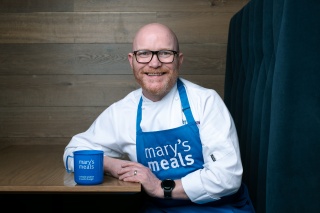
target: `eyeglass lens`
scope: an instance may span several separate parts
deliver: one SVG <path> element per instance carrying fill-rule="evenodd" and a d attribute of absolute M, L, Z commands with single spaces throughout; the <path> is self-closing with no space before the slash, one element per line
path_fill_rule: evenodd
<path fill-rule="evenodd" d="M 149 63 L 152 59 L 154 55 L 157 55 L 158 60 L 162 63 L 172 63 L 174 59 L 176 52 L 171 50 L 150 51 L 146 50 L 140 50 L 138 51 L 134 51 L 136 58 L 137 62 L 142 63 Z"/>

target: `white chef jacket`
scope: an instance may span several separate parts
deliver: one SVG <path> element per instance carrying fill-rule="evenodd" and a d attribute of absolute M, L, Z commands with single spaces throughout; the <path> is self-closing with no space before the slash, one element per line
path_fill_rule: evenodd
<path fill-rule="evenodd" d="M 232 118 L 222 99 L 216 91 L 202 87 L 184 79 L 180 78 L 185 86 L 192 113 L 196 122 L 198 123 L 203 152 L 204 163 L 203 168 L 195 171 L 187 175 L 181 179 L 183 187 L 190 200 L 196 203 L 204 203 L 216 200 L 223 196 L 229 195 L 235 193 L 241 184 L 243 170 L 240 155 L 237 132 Z M 96 149 L 103 150 L 105 155 L 112 157 L 121 158 L 128 156 L 131 161 L 137 162 L 136 143 L 136 121 L 137 109 L 140 97 L 143 97 L 141 128 L 143 132 L 150 131 L 156 131 L 175 128 L 183 125 L 186 121 L 185 117 L 181 109 L 181 104 L 178 91 L 176 86 L 160 101 L 154 102 L 142 96 L 142 90 L 141 88 L 131 92 L 124 98 L 114 103 L 102 112 L 85 132 L 74 135 L 65 149 L 63 157 L 64 164 L 65 164 L 67 155 L 73 155 L 73 151 L 88 149 Z M 73 163 L 70 159 L 67 166 L 73 171 Z"/>

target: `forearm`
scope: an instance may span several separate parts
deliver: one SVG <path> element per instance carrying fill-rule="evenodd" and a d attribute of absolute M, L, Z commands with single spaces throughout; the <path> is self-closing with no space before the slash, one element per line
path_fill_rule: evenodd
<path fill-rule="evenodd" d="M 172 199 L 177 199 L 184 200 L 189 199 L 183 188 L 182 184 L 180 179 L 178 180 L 174 180 L 175 182 L 175 188 L 172 190 L 171 195 Z M 148 194 L 151 196 L 159 198 L 164 198 L 164 191 L 161 186 L 161 180 L 157 180 L 159 181 L 155 182 L 156 184 L 152 185 L 155 187 L 149 188 L 144 187 Z"/>
<path fill-rule="evenodd" d="M 189 199 L 183 188 L 181 181 L 181 179 L 177 180 L 175 180 L 175 187 L 172 192 L 172 198 L 175 199 Z M 161 198 L 165 197 L 164 196 L 163 190 L 161 189 L 162 193 L 161 191 L 162 195 L 161 193 Z"/>

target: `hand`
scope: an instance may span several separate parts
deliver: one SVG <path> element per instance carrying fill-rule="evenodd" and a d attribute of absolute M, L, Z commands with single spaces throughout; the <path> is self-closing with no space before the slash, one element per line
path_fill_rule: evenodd
<path fill-rule="evenodd" d="M 163 197 L 163 192 L 161 188 L 161 180 L 160 180 L 154 175 L 150 169 L 139 163 L 127 161 L 128 162 L 123 162 L 122 161 L 121 168 L 118 173 L 119 179 L 124 181 L 133 182 L 140 182 L 142 185 L 146 193 L 153 197 Z"/>
<path fill-rule="evenodd" d="M 119 178 L 118 171 L 122 169 L 121 165 L 125 162 L 129 162 L 130 161 L 119 159 L 113 158 L 106 156 L 104 156 L 104 172 L 111 175 L 112 176 L 116 178 Z"/>

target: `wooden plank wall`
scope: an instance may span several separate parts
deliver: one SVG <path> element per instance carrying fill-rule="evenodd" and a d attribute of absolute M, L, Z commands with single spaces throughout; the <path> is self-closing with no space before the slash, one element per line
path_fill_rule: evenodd
<path fill-rule="evenodd" d="M 131 49 L 131 41 L 137 29 L 148 22 L 159 22 L 170 26 L 176 33 L 180 41 L 182 51 L 185 55 L 185 60 L 180 74 L 184 77 L 206 87 L 213 88 L 223 97 L 227 37 L 230 18 L 250 0 L 108 0 L 0 0 L 0 147 L 12 144 L 67 144 L 73 135 L 86 130 L 98 115 L 112 103 L 138 87 L 134 80 L 127 58 L 127 54 Z"/>

